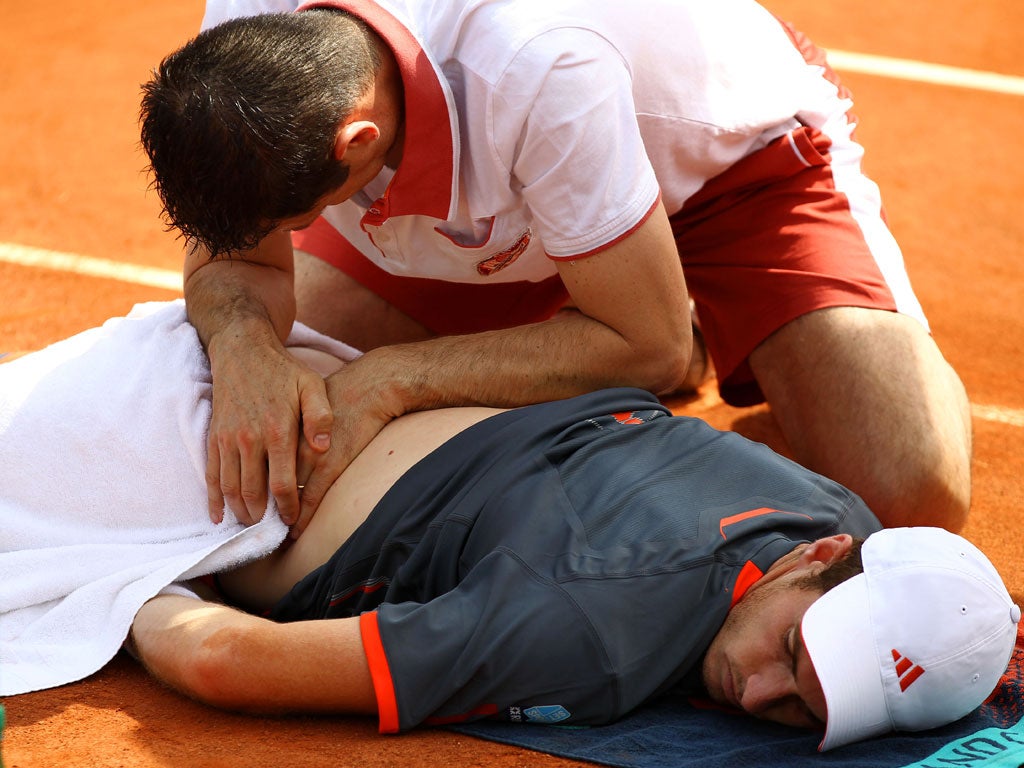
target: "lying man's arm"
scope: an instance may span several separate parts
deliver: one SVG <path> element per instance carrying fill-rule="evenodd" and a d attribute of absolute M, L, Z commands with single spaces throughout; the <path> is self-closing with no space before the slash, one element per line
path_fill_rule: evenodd
<path fill-rule="evenodd" d="M 377 714 L 377 706 L 372 680 L 360 637 L 359 618 L 350 618 L 280 624 L 221 605 L 176 595 L 162 595 L 148 601 L 137 614 L 130 635 L 136 654 L 151 674 L 181 692 L 204 703 L 222 708 L 257 713 L 307 712 L 314 713 Z"/>

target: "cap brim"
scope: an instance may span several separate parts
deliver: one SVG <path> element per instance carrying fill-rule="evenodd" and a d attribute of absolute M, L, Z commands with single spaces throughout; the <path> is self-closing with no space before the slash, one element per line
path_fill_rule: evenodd
<path fill-rule="evenodd" d="M 802 638 L 824 692 L 827 709 L 826 733 L 818 749 L 823 751 L 891 731 L 893 726 L 887 710 L 880 672 L 879 655 L 870 626 L 870 596 L 866 577 L 860 574 L 828 591 L 808 608 L 802 621 Z"/>

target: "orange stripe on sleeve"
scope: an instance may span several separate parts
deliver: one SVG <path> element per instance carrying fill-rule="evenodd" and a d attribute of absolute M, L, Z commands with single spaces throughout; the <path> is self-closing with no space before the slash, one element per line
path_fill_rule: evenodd
<path fill-rule="evenodd" d="M 394 686 L 379 630 L 376 611 L 360 614 L 360 632 L 364 651 L 366 655 L 373 684 L 379 712 L 379 731 L 382 734 L 399 732 L 399 716 Z"/>

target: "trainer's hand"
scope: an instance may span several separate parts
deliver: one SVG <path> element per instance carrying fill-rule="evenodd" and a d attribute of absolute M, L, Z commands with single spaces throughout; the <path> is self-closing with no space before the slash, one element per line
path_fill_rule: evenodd
<path fill-rule="evenodd" d="M 327 492 L 345 469 L 388 422 L 405 412 L 394 396 L 388 393 L 386 378 L 368 362 L 368 355 L 348 364 L 325 379 L 328 396 L 333 408 L 333 420 L 328 451 L 318 451 L 305 439 L 299 447 L 297 474 L 303 487 L 301 495 L 301 511 L 291 530 L 291 538 L 297 538 L 307 526 Z"/>
<path fill-rule="evenodd" d="M 213 408 L 209 436 L 206 474 L 210 518 L 217 523 L 221 522 L 225 503 L 241 523 L 248 525 L 260 521 L 267 507 L 268 489 L 276 500 L 282 520 L 289 525 L 298 520 L 300 510 L 296 474 L 296 461 L 300 424 L 311 454 L 322 453 L 330 447 L 333 417 L 324 381 L 320 375 L 294 359 L 280 346 L 252 345 L 213 356 Z"/>

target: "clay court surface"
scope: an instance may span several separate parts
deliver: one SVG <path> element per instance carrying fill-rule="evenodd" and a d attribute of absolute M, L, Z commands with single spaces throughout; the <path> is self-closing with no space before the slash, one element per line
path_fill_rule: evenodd
<path fill-rule="evenodd" d="M 884 0 L 880 2 L 771 0 L 768 8 L 793 21 L 825 49 L 911 60 L 1013 77 L 999 80 L 969 79 L 966 85 L 922 81 L 864 71 L 864 59 L 837 56 L 836 67 L 855 95 L 868 172 L 880 183 L 892 227 L 904 248 L 912 279 L 943 351 L 962 376 L 974 406 L 974 505 L 965 535 L 990 555 L 1019 603 L 1024 596 L 1024 115 L 1024 60 L 1020 56 L 1024 7 L 1018 0 Z M 200 0 L 117 5 L 96 0 L 55 0 L 47 4 L 5 2 L 0 19 L 0 354 L 32 350 L 128 311 L 135 302 L 179 297 L 174 275 L 180 268 L 179 244 L 160 224 L 156 196 L 147 192 L 136 122 L 139 85 L 159 59 L 197 31 L 203 10 Z M 576 766 L 575 762 L 428 729 L 401 737 L 378 737 L 371 721 L 351 719 L 259 719 L 222 713 L 185 700 L 150 680 L 132 660 L 120 656 L 102 672 L 79 684 L 7 699 L 2 761 L 7 768 L 217 766 L 498 766 Z M 672 402 L 674 409 L 763 440 L 782 450 L 766 409 L 730 409 L 709 389 L 693 400 Z"/>

